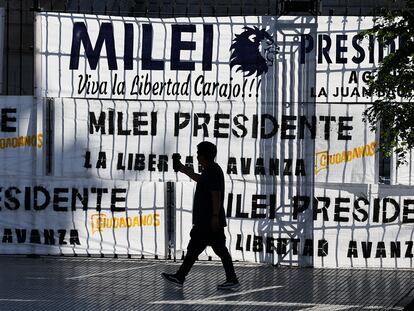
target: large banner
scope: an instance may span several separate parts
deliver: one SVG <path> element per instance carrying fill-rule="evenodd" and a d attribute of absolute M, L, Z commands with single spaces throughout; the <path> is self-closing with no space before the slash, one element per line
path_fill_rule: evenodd
<path fill-rule="evenodd" d="M 413 187 L 400 187 L 369 185 L 319 184 L 313 196 L 303 195 L 297 187 L 282 185 L 267 186 L 240 182 L 226 183 L 226 194 L 224 204 L 228 225 L 225 229 L 228 247 L 234 260 L 287 265 L 300 265 L 299 261 L 307 259 L 316 267 L 369 267 L 414 268 L 414 202 Z M 177 215 L 176 220 L 176 248 L 178 256 L 181 252 L 185 252 L 189 239 L 192 205 L 188 197 L 192 197 L 195 189 L 195 183 L 177 183 L 176 196 Z M 219 259 L 209 247 L 200 257 L 205 259 L 209 257 Z M 312 227 L 310 233 L 303 229 Z"/>
<path fill-rule="evenodd" d="M 137 182 L 64 179 L 46 177 L 40 178 L 27 177 L 2 179 L 0 189 L 0 234 L 0 254 L 63 254 L 74 255 L 85 254 L 124 255 L 165 256 L 164 183 Z"/>
<path fill-rule="evenodd" d="M 0 175 L 11 175 L 9 176 L 24 175 L 29 176 L 36 173 L 36 165 L 43 165 L 35 160 L 38 158 L 37 154 L 42 152 L 44 148 L 44 141 L 45 139 L 43 130 L 38 131 L 36 124 L 36 109 L 33 97 L 29 96 L 0 96 L 1 124 L 0 131 Z"/>
<path fill-rule="evenodd" d="M 41 13 L 36 16 L 37 28 L 36 52 L 38 56 L 38 68 L 41 72 L 41 81 L 38 81 L 42 96 L 51 97 L 72 97 L 95 98 L 169 100 L 205 100 L 214 101 L 243 100 L 256 101 L 260 95 L 261 83 L 260 75 L 271 72 L 277 50 L 272 33 L 265 30 L 273 24 L 271 17 L 194 18 L 155 19 L 54 13 Z M 260 47 L 263 42 L 265 48 Z"/>
<path fill-rule="evenodd" d="M 398 40 L 384 43 L 372 38 L 361 39 L 359 32 L 374 25 L 373 17 L 347 16 L 293 17 L 289 16 L 277 17 L 264 16 L 246 17 L 192 18 L 156 19 L 53 13 L 45 12 L 36 15 L 36 66 L 39 73 L 36 83 L 42 97 L 54 97 L 169 100 L 212 101 L 250 101 L 305 102 L 309 101 L 326 102 L 371 102 L 372 98 L 366 83 L 382 59 L 399 46 Z"/>
<path fill-rule="evenodd" d="M 198 171 L 199 167 L 196 156 L 197 144 L 204 140 L 212 141 L 219 147 L 217 161 L 221 165 L 229 180 L 246 181 L 258 183 L 276 180 L 299 181 L 311 180 L 314 173 L 316 181 L 355 183 L 375 182 L 375 135 L 362 120 L 361 114 L 367 105 L 308 104 L 298 105 L 274 105 L 268 104 L 253 106 L 245 103 L 231 102 L 124 101 L 69 99 L 56 99 L 54 106 L 54 175 L 65 177 L 93 177 L 107 179 L 166 181 L 171 180 L 189 180 L 184 174 L 177 175 L 172 169 L 172 154 L 179 153 L 184 163 Z"/>
<path fill-rule="evenodd" d="M 413 245 L 414 229 L 414 187 L 375 185 L 339 185 L 325 184 L 315 188 L 315 198 L 301 197 L 298 204 L 303 211 L 312 207 L 314 215 L 314 239 L 324 245 L 323 252 L 323 256 L 316 256 L 315 248 L 314 267 L 376 267 L 399 268 L 414 268 L 414 249 Z"/>

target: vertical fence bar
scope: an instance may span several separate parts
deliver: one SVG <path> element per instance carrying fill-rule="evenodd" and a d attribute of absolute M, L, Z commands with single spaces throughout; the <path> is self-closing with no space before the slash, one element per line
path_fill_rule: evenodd
<path fill-rule="evenodd" d="M 23 0 L 20 0 L 19 15 L 19 24 L 20 29 L 19 30 L 19 95 L 22 95 L 23 81 L 22 74 L 23 76 L 23 61 L 22 57 L 23 51 L 23 6 Z"/>
<path fill-rule="evenodd" d="M 45 121 L 45 130 L 46 134 L 45 145 L 45 165 L 46 175 L 48 176 L 52 175 L 53 171 L 53 148 L 52 150 L 53 142 L 53 134 L 54 122 L 53 118 L 54 112 L 54 99 L 52 98 L 47 98 L 46 102 L 46 106 Z"/>
<path fill-rule="evenodd" d="M 9 43 L 10 15 L 10 8 L 9 4 L 10 0 L 7 0 L 6 7 L 6 42 L 5 55 L 6 53 L 5 66 L 5 92 L 2 92 L 6 95 L 9 95 L 9 52 L 10 50 Z"/>
<path fill-rule="evenodd" d="M 166 215 L 165 219 L 166 219 L 165 223 L 166 241 L 167 239 L 165 254 L 167 259 L 172 259 L 176 262 L 176 233 L 175 224 L 176 218 L 175 201 L 176 203 L 175 196 L 175 183 L 170 181 L 167 184 L 167 189 L 165 197 L 166 197 L 165 203 L 166 203 L 165 211 Z"/>

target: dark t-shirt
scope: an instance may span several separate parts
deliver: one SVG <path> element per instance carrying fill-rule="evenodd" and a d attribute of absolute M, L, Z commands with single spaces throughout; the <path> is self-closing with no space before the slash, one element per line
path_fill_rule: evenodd
<path fill-rule="evenodd" d="M 222 228 L 226 226 L 226 221 L 224 208 L 223 204 L 224 200 L 224 191 L 225 191 L 223 171 L 217 163 L 213 163 L 203 171 L 199 180 L 197 183 L 193 204 L 193 224 L 196 226 L 206 228 L 210 228 L 212 215 L 212 192 L 217 191 L 221 192 L 220 208 L 219 213 L 219 224 Z"/>

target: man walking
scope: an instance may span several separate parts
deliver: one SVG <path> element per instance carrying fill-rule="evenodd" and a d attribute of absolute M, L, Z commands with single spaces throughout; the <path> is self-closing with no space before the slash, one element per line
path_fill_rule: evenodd
<path fill-rule="evenodd" d="M 182 286 L 188 273 L 200 254 L 208 245 L 212 247 L 213 251 L 220 257 L 226 273 L 226 281 L 216 287 L 219 289 L 230 289 L 240 286 L 234 270 L 231 256 L 225 244 L 225 239 L 224 228 L 226 225 L 225 213 L 223 204 L 224 198 L 224 177 L 223 172 L 219 165 L 214 161 L 217 153 L 217 149 L 215 145 L 209 142 L 201 142 L 197 147 L 197 157 L 198 161 L 203 168 L 202 175 L 198 174 L 180 162 L 177 163 L 177 169 L 197 182 L 193 203 L 193 225 L 190 235 L 191 238 L 187 248 L 187 253 L 181 266 L 175 274 L 162 273 L 162 277 L 166 280 L 179 286 Z"/>

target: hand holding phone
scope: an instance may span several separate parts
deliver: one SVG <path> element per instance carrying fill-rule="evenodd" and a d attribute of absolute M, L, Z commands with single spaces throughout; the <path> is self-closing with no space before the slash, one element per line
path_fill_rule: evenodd
<path fill-rule="evenodd" d="M 181 157 L 181 155 L 177 153 L 175 153 L 172 155 L 173 163 L 173 169 L 175 172 L 179 172 L 180 168 L 181 164 L 182 165 L 180 161 Z"/>

